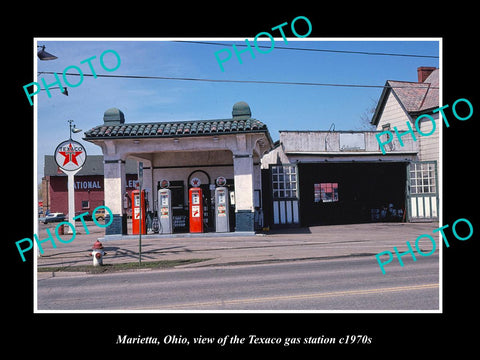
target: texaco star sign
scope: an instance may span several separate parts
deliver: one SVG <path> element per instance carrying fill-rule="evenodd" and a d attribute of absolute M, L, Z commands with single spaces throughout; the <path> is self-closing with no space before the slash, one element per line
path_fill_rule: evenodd
<path fill-rule="evenodd" d="M 55 151 L 55 160 L 57 164 L 62 170 L 69 171 L 74 171 L 80 169 L 84 165 L 86 158 L 86 152 L 83 146 L 79 143 L 73 140 L 69 139 L 69 140 L 64 141 L 58 145 Z"/>

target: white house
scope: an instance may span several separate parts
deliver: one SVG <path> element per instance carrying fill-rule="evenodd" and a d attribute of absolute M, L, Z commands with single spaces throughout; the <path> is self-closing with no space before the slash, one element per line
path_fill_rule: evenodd
<path fill-rule="evenodd" d="M 392 129 L 396 126 L 399 131 L 408 129 L 406 125 L 408 121 L 416 134 L 419 149 L 416 163 L 412 162 L 408 169 L 407 188 L 408 194 L 407 205 L 411 219 L 421 220 L 438 219 L 438 177 L 437 172 L 440 155 L 440 129 L 442 125 L 439 119 L 439 112 L 431 113 L 439 107 L 439 80 L 440 74 L 439 69 L 432 67 L 419 67 L 417 70 L 418 82 L 412 82 L 388 80 L 382 93 L 371 121 L 380 131 Z M 430 136 L 422 136 L 416 131 L 415 122 L 421 114 L 429 114 L 435 121 L 435 131 Z M 433 123 L 425 117 L 419 124 L 419 128 L 422 133 L 427 134 L 433 130 Z M 390 148 L 394 149 L 398 144 L 393 143 Z"/>
<path fill-rule="evenodd" d="M 391 80 L 386 81 L 384 89 L 379 100 L 374 114 L 372 118 L 371 123 L 377 127 L 377 130 L 392 130 L 395 126 L 399 130 L 408 130 L 406 123 L 410 122 L 415 133 L 417 133 L 416 138 L 419 144 L 418 161 L 439 161 L 439 136 L 441 124 L 439 121 L 439 112 L 432 113 L 433 110 L 439 107 L 439 69 L 432 67 L 420 67 L 417 69 L 418 77 L 418 82 L 395 81 Z M 435 119 L 436 129 L 432 135 L 426 136 L 422 136 L 416 132 L 415 125 L 415 121 L 421 114 L 429 114 Z M 432 124 L 429 120 L 425 119 L 419 123 L 421 133 L 429 133 L 432 129 Z"/>

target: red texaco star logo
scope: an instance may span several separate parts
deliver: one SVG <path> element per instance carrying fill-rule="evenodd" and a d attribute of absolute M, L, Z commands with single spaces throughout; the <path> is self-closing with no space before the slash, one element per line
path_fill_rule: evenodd
<path fill-rule="evenodd" d="M 191 181 L 191 185 L 195 187 L 198 187 L 199 186 L 201 182 L 200 183 L 200 179 L 196 178 L 193 178 Z"/>
<path fill-rule="evenodd" d="M 72 162 L 76 165 L 78 166 L 78 163 L 76 157 L 84 152 L 82 151 L 74 151 L 74 150 L 71 143 L 70 143 L 67 151 L 59 151 L 57 152 L 65 157 L 62 167 L 63 166 L 64 166 L 70 162 Z"/>

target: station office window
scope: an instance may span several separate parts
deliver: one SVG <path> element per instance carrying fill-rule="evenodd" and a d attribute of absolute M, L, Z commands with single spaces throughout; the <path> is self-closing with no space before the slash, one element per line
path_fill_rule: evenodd
<path fill-rule="evenodd" d="M 171 201 L 172 207 L 177 209 L 181 208 L 183 209 L 185 203 L 184 188 L 184 182 L 181 180 L 177 181 L 173 180 L 175 181 L 170 181 L 169 187 L 168 187 L 171 191 L 172 200 Z M 157 191 L 161 188 L 160 184 L 160 180 L 157 185 Z"/>
<path fill-rule="evenodd" d="M 316 183 L 318 184 L 314 184 L 314 201 L 315 203 L 324 202 L 337 202 L 338 200 L 338 183 Z"/>

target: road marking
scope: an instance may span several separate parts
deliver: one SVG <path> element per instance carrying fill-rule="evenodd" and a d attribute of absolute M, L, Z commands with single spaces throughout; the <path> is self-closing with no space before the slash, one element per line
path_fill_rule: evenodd
<path fill-rule="evenodd" d="M 433 283 L 429 284 L 385 288 L 380 288 L 357 290 L 340 291 L 306 294 L 290 295 L 266 297 L 225 300 L 219 300 L 203 302 L 198 302 L 179 304 L 174 304 L 166 306 L 147 307 L 150 309 L 190 309 L 200 307 L 223 306 L 228 305 L 245 304 L 258 302 L 279 301 L 285 300 L 306 299 L 320 298 L 340 296 L 363 295 L 377 293 L 384 293 L 404 291 L 409 291 L 439 288 L 439 283 Z M 136 309 L 146 309 L 145 307 Z"/>

